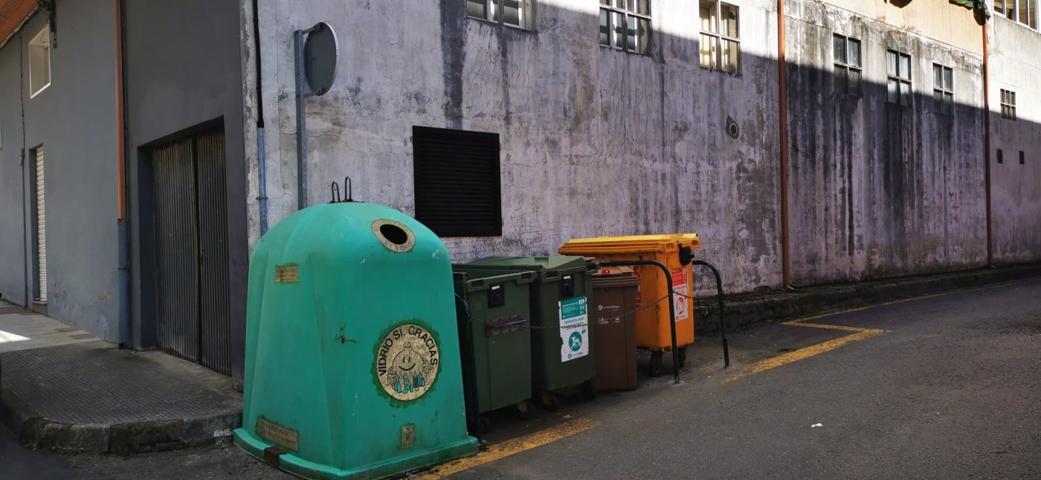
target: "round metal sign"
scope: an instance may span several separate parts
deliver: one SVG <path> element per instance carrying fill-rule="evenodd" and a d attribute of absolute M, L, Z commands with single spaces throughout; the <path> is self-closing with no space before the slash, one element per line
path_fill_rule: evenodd
<path fill-rule="evenodd" d="M 428 392 L 438 375 L 440 366 L 440 350 L 434 335 L 418 324 L 405 323 L 397 326 L 383 338 L 377 350 L 375 368 L 378 381 L 385 393 L 398 400 L 405 401 L 417 400 Z"/>
<path fill-rule="evenodd" d="M 309 88 L 314 95 L 320 96 L 328 92 L 334 82 L 338 56 L 338 42 L 335 32 L 326 22 L 320 22 L 310 29 L 307 34 L 304 45 L 304 75 Z"/>

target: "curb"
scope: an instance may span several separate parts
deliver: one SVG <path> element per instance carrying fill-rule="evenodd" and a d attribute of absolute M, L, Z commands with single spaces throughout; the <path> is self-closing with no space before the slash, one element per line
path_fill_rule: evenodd
<path fill-rule="evenodd" d="M 0 420 L 12 430 L 22 447 L 41 451 L 59 453 L 83 453 L 128 455 L 206 446 L 229 442 L 233 430 L 241 424 L 241 412 L 197 418 L 105 425 L 75 424 L 53 421 L 41 416 L 20 399 L 5 390 L 0 397 Z"/>
<path fill-rule="evenodd" d="M 230 443 L 233 430 L 241 425 L 241 409 L 227 413 L 201 417 L 114 424 L 78 424 L 55 421 L 45 417 L 26 402 L 0 384 L 0 419 L 13 433 L 22 447 L 46 452 L 70 454 L 103 454 L 130 455 Z"/>
<path fill-rule="evenodd" d="M 856 283 L 824 285 L 801 288 L 791 291 L 781 291 L 775 290 L 763 293 L 746 293 L 725 297 L 724 305 L 728 331 L 747 329 L 759 325 L 815 315 L 874 305 L 885 302 L 906 299 L 963 288 L 993 284 L 1007 281 L 1041 276 L 1041 265 L 1037 263 L 996 268 L 988 268 L 877 280 Z M 701 319 L 696 324 L 696 334 L 712 336 L 719 333 L 718 303 L 715 296 L 698 299 L 695 305 L 695 318 Z"/>

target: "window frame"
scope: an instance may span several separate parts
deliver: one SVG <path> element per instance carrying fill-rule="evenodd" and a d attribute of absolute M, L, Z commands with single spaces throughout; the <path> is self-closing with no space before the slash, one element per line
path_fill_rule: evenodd
<path fill-rule="evenodd" d="M 526 31 L 535 31 L 535 24 L 537 4 L 536 0 L 514 0 L 519 4 L 518 15 L 520 20 L 519 24 L 507 23 L 502 13 L 503 8 L 494 8 L 508 0 L 465 0 L 464 13 L 466 18 L 482 21 Z M 485 16 L 472 15 L 469 10 L 470 3 L 484 3 Z"/>
<path fill-rule="evenodd" d="M 1037 0 L 1026 0 L 1027 10 L 1026 22 L 1021 21 L 1020 0 L 994 0 L 993 5 L 993 9 L 996 16 L 999 16 L 1018 24 L 1036 31 L 1041 31 L 1041 1 Z"/>
<path fill-rule="evenodd" d="M 46 24 L 36 35 L 34 35 L 27 45 L 27 54 L 29 85 L 30 93 L 29 98 L 33 99 L 48 89 L 52 84 L 53 79 L 52 68 L 52 56 L 53 46 L 52 46 L 50 25 Z M 47 74 L 46 83 L 38 88 L 34 89 L 33 69 L 33 48 L 38 48 L 41 37 L 44 37 L 46 49 L 46 68 Z"/>
<path fill-rule="evenodd" d="M 741 29 L 740 23 L 741 15 L 741 10 L 739 5 L 721 0 L 698 0 L 699 46 L 699 64 L 703 69 L 723 72 L 733 75 L 740 75 L 742 63 L 741 58 L 742 54 L 740 33 Z M 735 24 L 736 24 L 737 36 L 724 35 L 722 27 L 723 21 L 722 17 L 724 5 L 732 8 L 737 12 Z M 713 4 L 715 15 L 715 22 L 711 27 L 715 31 L 707 31 L 702 28 L 703 22 L 701 15 L 701 8 L 703 4 Z M 735 65 L 734 69 L 724 68 L 723 61 L 724 44 L 733 43 L 736 47 L 737 55 L 733 61 Z M 715 50 L 712 56 L 712 65 L 706 65 L 703 61 L 703 44 L 705 37 L 709 37 L 715 45 Z"/>
<path fill-rule="evenodd" d="M 600 0 L 598 4 L 598 22 L 607 14 L 607 24 L 608 38 L 605 44 L 602 39 L 603 31 L 603 25 L 598 23 L 598 42 L 600 46 L 639 55 L 651 56 L 651 47 L 654 41 L 653 11 L 651 7 L 651 0 Z M 641 20 L 645 20 L 647 25 L 647 39 L 645 45 L 639 45 L 639 28 Z M 635 49 L 630 48 L 628 40 L 631 32 L 628 28 L 630 18 L 635 19 L 636 27 L 634 35 L 636 45 Z M 624 34 L 620 35 L 613 22 L 619 15 L 622 19 L 622 23 L 624 27 Z M 640 1 L 646 1 L 646 14 L 638 13 Z M 629 9 L 629 4 L 633 5 L 633 9 Z M 621 36 L 621 42 L 617 39 Z"/>
<path fill-rule="evenodd" d="M 933 97 L 936 102 L 937 107 L 936 112 L 948 115 L 952 115 L 954 110 L 954 100 L 955 96 L 954 89 L 954 68 L 935 62 L 933 64 Z M 937 69 L 940 69 L 940 79 L 941 83 L 937 85 L 937 79 L 936 75 Z"/>
<path fill-rule="evenodd" d="M 863 44 L 860 39 L 850 36 L 835 33 L 833 36 L 833 89 L 838 93 L 858 97 L 862 97 L 863 71 Z M 850 55 L 851 51 L 850 46 L 851 41 L 858 45 L 858 55 L 857 64 L 850 63 Z M 842 41 L 845 58 L 841 60 L 836 57 L 835 44 L 836 39 Z M 856 71 L 859 75 L 855 89 L 851 86 L 850 79 L 850 71 Z M 839 92 L 836 84 L 840 76 L 840 70 L 843 83 L 842 91 Z"/>
<path fill-rule="evenodd" d="M 913 108 L 914 100 L 913 67 L 912 58 L 910 54 L 889 47 L 886 51 L 886 60 L 887 90 L 886 101 L 888 104 L 897 105 L 903 107 Z M 897 83 L 897 97 L 895 102 L 890 98 L 889 85 L 892 81 Z M 895 65 L 895 73 L 889 71 L 890 64 L 889 59 L 891 54 L 895 56 L 896 60 Z M 907 68 L 906 77 L 902 75 L 901 66 L 901 60 L 907 58 Z M 903 94 L 905 86 L 907 89 L 907 93 L 906 97 Z M 903 103 L 905 98 L 907 99 L 907 104 Z"/>
<path fill-rule="evenodd" d="M 1018 120 L 1016 101 L 1016 92 L 1008 89 L 1000 89 L 1000 109 L 1002 118 L 1014 121 Z"/>

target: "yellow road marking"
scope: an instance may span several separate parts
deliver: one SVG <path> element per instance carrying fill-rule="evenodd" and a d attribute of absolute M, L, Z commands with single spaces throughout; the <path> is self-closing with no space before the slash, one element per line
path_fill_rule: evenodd
<path fill-rule="evenodd" d="M 421 480 L 439 479 L 529 450 L 537 448 L 572 436 L 588 430 L 596 426 L 597 422 L 585 417 L 581 417 L 569 421 L 560 425 L 517 438 L 490 445 L 487 449 L 475 455 L 443 464 L 431 470 L 410 478 Z"/>
<path fill-rule="evenodd" d="M 727 383 L 788 364 L 796 362 L 837 349 L 848 344 L 860 341 L 886 333 L 886 330 L 876 329 L 861 329 L 855 333 L 792 351 L 784 354 L 759 361 L 743 369 L 728 377 L 723 383 Z M 786 325 L 803 326 L 814 328 L 831 326 L 810 324 L 804 325 L 786 323 Z"/>

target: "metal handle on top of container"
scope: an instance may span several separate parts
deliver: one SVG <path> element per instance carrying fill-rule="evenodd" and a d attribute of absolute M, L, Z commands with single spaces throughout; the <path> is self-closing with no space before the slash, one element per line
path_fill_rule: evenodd
<path fill-rule="evenodd" d="M 679 354 L 677 345 L 676 321 L 673 288 L 671 271 L 664 263 L 653 260 L 619 260 L 617 261 L 611 261 L 599 262 L 598 265 L 607 267 L 618 266 L 656 266 L 663 272 L 665 277 L 669 294 L 667 297 L 668 301 L 670 320 L 671 345 L 673 364 L 674 384 L 679 384 Z"/>

